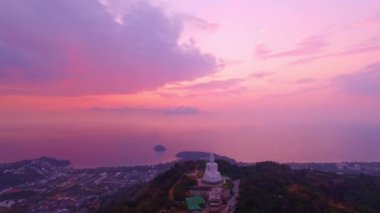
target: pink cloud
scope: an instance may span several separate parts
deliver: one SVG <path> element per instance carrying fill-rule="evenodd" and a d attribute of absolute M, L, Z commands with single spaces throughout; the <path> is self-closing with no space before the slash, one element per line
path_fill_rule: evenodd
<path fill-rule="evenodd" d="M 380 51 L 380 45 L 375 45 L 377 46 L 362 46 L 352 47 L 348 49 L 344 50 L 340 52 L 333 53 L 322 55 L 311 57 L 301 58 L 290 63 L 294 65 L 295 65 L 308 63 L 319 60 L 327 58 L 338 57 L 350 55 L 353 55 L 367 53 L 371 52 Z"/>
<path fill-rule="evenodd" d="M 336 77 L 334 82 L 338 87 L 347 92 L 351 94 L 357 95 L 370 96 L 380 97 L 380 63 L 376 63 L 378 64 L 373 64 L 366 67 L 356 72 L 348 74 L 342 75 Z"/>
<path fill-rule="evenodd" d="M 153 116 L 154 115 L 169 115 L 171 116 L 196 115 L 202 112 L 199 108 L 188 106 L 180 106 L 163 108 L 141 107 L 140 108 L 134 107 L 122 106 L 124 107 L 95 107 L 91 108 L 91 111 L 96 112 L 100 112 L 121 113 L 125 113 L 129 114 L 131 113 L 147 115 Z"/>
<path fill-rule="evenodd" d="M 219 24 L 215 23 L 209 22 L 207 20 L 191 15 L 182 15 L 181 18 L 183 21 L 189 24 L 190 24 L 195 27 L 208 32 L 213 32 L 219 29 Z"/>
<path fill-rule="evenodd" d="M 128 13 L 122 18 L 124 24 L 117 23 L 101 4 L 96 1 L 74 0 L 57 1 L 43 0 L 37 2 L 24 0 L 6 0 L 0 2 L 0 24 L 3 29 L 0 33 L 0 83 L 2 87 L 10 88 L 22 86 L 25 90 L 0 90 L 4 94 L 12 94 L 16 93 L 46 95 L 68 95 L 126 93 L 155 88 L 170 82 L 193 79 L 217 71 L 217 60 L 211 55 L 203 53 L 194 46 L 180 46 L 177 42 L 181 33 L 183 23 L 177 18 L 171 18 L 165 15 L 161 8 L 156 7 L 144 2 L 131 1 Z"/>
<path fill-rule="evenodd" d="M 329 45 L 329 44 L 322 35 L 318 35 L 314 36 L 311 36 L 305 39 L 298 43 L 294 49 L 287 50 L 285 51 L 275 52 L 269 49 L 263 44 L 257 45 L 255 51 L 255 55 L 256 57 L 264 59 L 269 58 L 290 57 L 295 57 L 315 54 L 319 52 L 325 47 Z"/>
<path fill-rule="evenodd" d="M 267 58 L 271 55 L 272 51 L 264 44 L 260 44 L 256 46 L 254 51 L 254 55 L 258 58 L 263 59 Z"/>
<path fill-rule="evenodd" d="M 369 27 L 378 27 L 376 26 L 380 25 L 380 8 L 378 11 L 368 18 L 364 20 L 361 22 L 357 23 L 356 27 L 364 27 L 362 26 Z"/>
<path fill-rule="evenodd" d="M 215 80 L 207 82 L 194 84 L 189 86 L 181 87 L 182 88 L 188 90 L 208 90 L 223 89 L 227 89 L 229 88 L 238 86 L 240 83 L 244 81 L 244 79 L 240 78 L 234 78 L 236 79 L 219 80 Z"/>
<path fill-rule="evenodd" d="M 250 77 L 258 79 L 260 79 L 270 76 L 274 74 L 273 72 L 254 72 L 256 73 L 252 73 L 250 76 Z"/>
<path fill-rule="evenodd" d="M 205 96 L 209 96 L 214 97 L 218 96 L 237 95 L 245 92 L 247 88 L 240 84 L 248 79 L 240 78 L 232 78 L 234 79 L 218 80 L 213 80 L 206 82 L 197 83 L 192 85 L 180 86 L 173 87 L 169 90 L 164 92 L 158 92 L 155 94 L 168 98 L 188 98 Z"/>
<path fill-rule="evenodd" d="M 315 82 L 315 79 L 311 78 L 301 78 L 303 79 L 299 79 L 294 82 L 297 84 L 306 84 Z"/>

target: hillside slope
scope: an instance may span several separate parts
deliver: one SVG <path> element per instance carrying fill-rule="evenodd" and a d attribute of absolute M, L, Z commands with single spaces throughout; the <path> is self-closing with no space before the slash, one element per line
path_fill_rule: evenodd
<path fill-rule="evenodd" d="M 239 197 L 236 210 L 237 213 L 261 212 L 380 212 L 380 177 L 357 175 L 339 175 L 325 172 L 309 170 L 292 170 L 289 166 L 279 164 L 272 162 L 264 162 L 249 166 L 238 166 L 225 161 L 218 160 L 219 167 L 222 174 L 241 181 Z M 181 200 L 172 200 L 169 195 L 170 189 L 183 177 L 185 173 L 195 168 L 203 168 L 205 161 L 189 161 L 178 163 L 173 167 L 150 182 L 139 186 L 134 189 L 119 195 L 107 208 L 102 209 L 103 212 L 158 212 L 161 210 L 167 210 L 167 212 L 177 212 L 183 208 Z"/>
<path fill-rule="evenodd" d="M 269 162 L 260 163 L 251 168 L 241 168 L 241 178 L 240 199 L 236 211 L 244 213 L 251 212 L 380 212 L 380 178 L 376 177 L 359 175 L 339 175 L 325 172 L 310 170 L 291 170 L 289 167 Z"/>

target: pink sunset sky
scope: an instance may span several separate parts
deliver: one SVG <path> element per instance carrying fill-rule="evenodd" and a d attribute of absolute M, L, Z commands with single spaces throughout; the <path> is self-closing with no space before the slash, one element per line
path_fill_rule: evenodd
<path fill-rule="evenodd" d="M 159 0 L 149 1 L 127 0 L 1 0 L 0 5 L 0 161 L 17 160 L 45 155 L 71 159 L 77 166 L 134 164 L 152 162 L 145 159 L 155 144 L 164 144 L 171 154 L 184 150 L 214 151 L 244 161 L 274 160 L 283 162 L 294 161 L 380 161 L 380 34 L 380 0 L 321 0 L 317 1 L 299 0 L 234 1 L 218 0 L 197 1 L 193 0 Z"/>

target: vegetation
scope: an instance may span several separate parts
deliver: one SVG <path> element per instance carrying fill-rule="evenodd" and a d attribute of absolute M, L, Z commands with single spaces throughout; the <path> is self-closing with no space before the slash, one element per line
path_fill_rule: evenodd
<path fill-rule="evenodd" d="M 177 183 L 173 188 L 173 199 L 177 201 L 184 201 L 186 197 L 186 193 L 190 187 L 195 186 L 197 183 L 196 179 L 193 178 L 186 175 L 184 175 Z"/>
<path fill-rule="evenodd" d="M 378 177 L 337 175 L 335 174 L 310 170 L 292 170 L 286 166 L 271 162 L 264 162 L 251 167 L 251 173 L 243 172 L 241 177 L 240 196 L 236 212 L 340 212 L 380 212 L 380 205 L 378 201 L 380 195 L 380 180 Z"/>
<path fill-rule="evenodd" d="M 236 212 L 240 213 L 261 212 L 324 212 L 328 213 L 351 212 L 380 212 L 380 205 L 379 201 L 380 193 L 380 177 L 353 175 L 339 175 L 325 172 L 310 170 L 292 170 L 289 166 L 280 164 L 273 162 L 264 162 L 248 166 L 239 166 L 223 161 L 218 160 L 219 168 L 222 174 L 231 178 L 241 180 L 239 198 L 237 205 Z M 113 200 L 110 204 L 113 208 L 103 209 L 103 212 L 139 212 L 143 213 L 158 212 L 165 209 L 173 212 L 186 209 L 185 200 L 187 188 L 195 184 L 195 180 L 185 175 L 186 173 L 195 169 L 203 169 L 205 161 L 188 161 L 178 163 L 166 172 L 160 175 L 152 181 L 120 195 L 121 199 L 117 201 Z M 231 187 L 231 185 L 226 185 L 226 187 Z"/>
<path fill-rule="evenodd" d="M 129 189 L 117 195 L 117 197 L 110 202 L 108 206 L 101 209 L 100 212 L 112 212 L 145 213 L 159 212 L 164 209 L 169 209 L 173 208 L 178 209 L 186 209 L 185 198 L 185 187 L 196 184 L 192 180 L 183 175 L 187 172 L 194 170 L 199 164 L 199 162 L 191 161 L 188 162 L 180 162 L 175 164 L 174 166 L 164 173 L 158 176 L 149 183 L 138 186 L 133 189 Z"/>

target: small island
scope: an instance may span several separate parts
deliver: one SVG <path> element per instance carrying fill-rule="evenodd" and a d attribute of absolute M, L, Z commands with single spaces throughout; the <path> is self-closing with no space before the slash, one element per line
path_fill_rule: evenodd
<path fill-rule="evenodd" d="M 160 152 L 161 153 L 166 151 L 167 149 L 165 146 L 161 145 L 157 145 L 154 147 L 154 151 L 156 152 Z"/>

